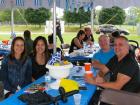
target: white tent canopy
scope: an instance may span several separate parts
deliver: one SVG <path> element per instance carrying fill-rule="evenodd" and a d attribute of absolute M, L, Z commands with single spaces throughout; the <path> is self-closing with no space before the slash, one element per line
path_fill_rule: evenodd
<path fill-rule="evenodd" d="M 138 0 L 0 0 L 0 9 L 11 8 L 11 6 L 22 8 L 37 8 L 42 7 L 49 8 L 53 7 L 53 1 L 57 2 L 56 3 L 56 6 L 59 7 L 66 9 L 78 8 L 82 6 L 88 6 L 93 3 L 94 7 L 99 5 L 105 7 L 111 7 L 115 5 L 116 6 L 118 6 L 122 8 L 126 8 L 130 6 L 140 7 L 140 1 Z"/>
<path fill-rule="evenodd" d="M 60 6 L 62 8 L 68 9 L 67 8 L 69 9 L 73 7 L 78 8 L 81 6 L 83 6 L 93 3 L 94 7 L 96 6 L 100 6 L 98 5 L 105 7 L 107 7 L 118 6 L 122 8 L 126 8 L 132 6 L 136 7 L 140 7 L 140 1 L 138 0 L 57 0 L 55 1 L 60 1 L 59 5 L 56 6 Z"/>
<path fill-rule="evenodd" d="M 52 8 L 53 6 L 53 25 L 54 41 L 55 43 L 54 44 L 56 47 L 56 32 L 55 28 L 56 24 L 56 6 L 61 7 L 59 8 L 64 8 L 66 10 L 70 10 L 74 8 L 78 8 L 82 6 L 91 8 L 91 10 L 96 6 L 97 6 L 101 5 L 99 6 L 107 7 L 118 6 L 122 8 L 126 8 L 131 6 L 132 8 L 132 6 L 136 7 L 140 7 L 140 1 L 138 0 L 0 0 L 0 9 L 2 9 L 11 8 L 12 12 L 11 12 L 12 14 L 11 21 L 12 19 L 11 24 L 11 32 L 14 33 L 14 27 L 13 29 L 14 23 L 13 12 L 13 8 L 40 8 L 38 7 Z M 91 13 L 91 27 L 93 27 L 93 10 Z M 54 51 L 55 53 L 55 48 Z"/>

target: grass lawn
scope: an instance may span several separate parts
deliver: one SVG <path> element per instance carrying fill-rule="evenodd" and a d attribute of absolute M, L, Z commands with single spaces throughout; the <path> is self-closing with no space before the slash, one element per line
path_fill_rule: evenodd
<path fill-rule="evenodd" d="M 75 37 L 77 33 L 75 32 L 65 32 L 63 35 L 64 42 L 70 44 L 73 37 Z M 140 45 L 140 36 L 132 34 L 133 35 L 129 35 L 127 36 L 128 38 L 129 39 L 138 41 Z M 0 40 L 3 40 L 8 39 L 9 40 L 10 39 L 10 35 L 0 35 Z M 46 37 L 46 39 L 48 35 L 40 34 L 33 34 L 32 37 L 32 39 L 34 39 L 38 36 L 40 35 Z M 95 40 L 97 43 L 99 35 L 95 34 L 94 35 Z M 60 43 L 59 38 L 57 36 L 57 44 L 59 47 Z M 23 35 L 19 35 L 17 36 L 21 36 Z"/>
<path fill-rule="evenodd" d="M 32 39 L 34 39 L 38 36 L 41 35 L 46 37 L 46 39 L 48 35 L 42 34 L 38 34 L 40 33 L 44 33 L 44 27 L 43 25 L 40 29 L 38 26 L 28 25 L 29 26 L 23 25 L 16 25 L 15 28 L 15 32 L 19 32 L 23 33 L 23 31 L 27 29 L 34 33 L 38 33 L 36 34 L 32 34 Z M 65 43 L 69 43 L 69 45 L 73 37 L 75 37 L 79 29 L 79 26 L 75 26 L 71 27 L 73 26 L 67 26 L 66 24 L 65 29 L 66 31 L 63 35 L 64 41 Z M 129 30 L 130 34 L 130 35 L 127 36 L 128 38 L 129 39 L 138 41 L 140 45 L 140 35 L 136 35 L 136 26 L 129 26 L 123 25 L 121 26 L 116 26 L 119 28 L 124 28 L 128 30 Z M 2 25 L 4 26 L 0 26 L 0 33 L 3 32 L 10 32 L 10 26 L 8 25 Z M 10 35 L 6 34 L 0 34 L 0 40 L 6 40 L 4 39 L 8 40 L 7 39 L 9 40 L 10 39 Z M 98 35 L 94 33 L 94 37 L 96 42 L 97 42 L 99 35 Z M 60 43 L 60 42 L 58 38 L 57 39 L 57 44 L 59 47 Z M 93 26 L 95 27 L 94 30 L 96 30 L 97 26 Z M 22 34 L 19 35 L 22 36 Z"/>

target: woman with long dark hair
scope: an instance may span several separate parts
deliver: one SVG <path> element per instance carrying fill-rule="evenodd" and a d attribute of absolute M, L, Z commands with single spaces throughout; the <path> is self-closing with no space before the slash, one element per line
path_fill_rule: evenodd
<path fill-rule="evenodd" d="M 31 83 L 32 75 L 32 66 L 30 58 L 26 56 L 25 42 L 23 38 L 21 37 L 17 37 L 12 41 L 11 50 L 11 51 L 9 55 L 3 58 L 5 59 L 2 62 L 1 70 L 2 70 L 3 75 L 4 89 L 8 91 L 7 96 L 10 96 L 8 95 L 13 94 L 21 88 L 22 88 L 30 83 Z"/>
<path fill-rule="evenodd" d="M 78 31 L 77 36 L 72 39 L 70 48 L 69 53 L 73 52 L 73 51 L 78 49 L 83 48 L 83 40 L 85 36 L 85 32 L 83 30 L 79 30 L 79 33 Z"/>
<path fill-rule="evenodd" d="M 39 78 L 45 74 L 48 69 L 45 68 L 47 67 L 45 67 L 47 63 L 50 58 L 50 54 L 48 50 L 48 47 L 46 38 L 42 36 L 39 36 L 34 40 L 33 45 L 33 53 L 31 54 L 32 64 L 32 74 L 33 72 L 32 76 L 34 80 L 35 78 L 35 80 Z"/>

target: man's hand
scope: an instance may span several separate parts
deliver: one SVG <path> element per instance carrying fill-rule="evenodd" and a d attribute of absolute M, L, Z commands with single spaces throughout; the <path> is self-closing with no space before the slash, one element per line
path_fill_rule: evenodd
<path fill-rule="evenodd" d="M 90 77 L 87 75 L 85 75 L 85 80 L 87 83 L 96 85 L 96 81 L 94 77 Z"/>
<path fill-rule="evenodd" d="M 104 78 L 99 76 L 98 74 L 97 77 L 95 79 L 96 83 L 99 83 L 100 84 L 105 82 Z"/>

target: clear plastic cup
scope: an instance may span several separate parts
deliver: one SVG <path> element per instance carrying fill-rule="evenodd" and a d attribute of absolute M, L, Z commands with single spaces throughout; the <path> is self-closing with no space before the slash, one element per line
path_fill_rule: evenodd
<path fill-rule="evenodd" d="M 81 99 L 81 94 L 74 94 L 73 97 L 74 97 L 74 101 L 75 105 L 80 105 Z"/>

